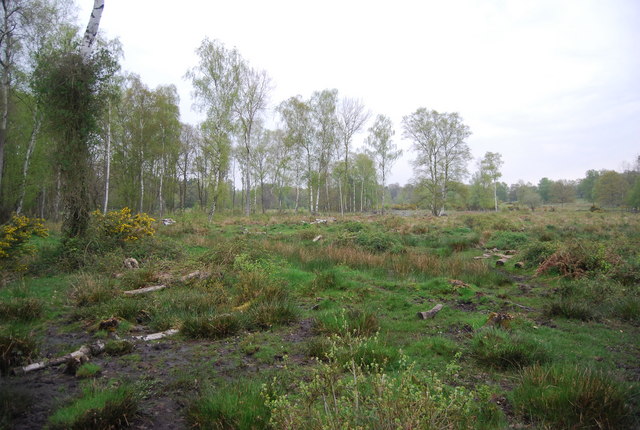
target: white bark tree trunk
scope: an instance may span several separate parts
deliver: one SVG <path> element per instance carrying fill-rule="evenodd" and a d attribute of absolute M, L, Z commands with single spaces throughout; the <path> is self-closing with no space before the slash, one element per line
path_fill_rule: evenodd
<path fill-rule="evenodd" d="M 108 209 L 109 196 L 110 178 L 110 170 L 111 148 L 111 129 L 110 125 L 111 117 L 111 104 L 109 101 L 108 106 L 107 130 L 106 141 L 106 149 L 105 160 L 106 164 L 105 169 L 105 193 L 103 205 L 103 213 L 106 214 Z"/>
<path fill-rule="evenodd" d="M 39 133 L 41 123 L 41 119 L 37 107 L 36 107 L 33 114 L 33 119 L 34 125 L 31 133 L 29 142 L 23 165 L 22 178 L 20 189 L 19 198 L 16 210 L 16 214 L 21 214 L 23 207 L 26 190 L 26 185 L 30 161 L 32 155 L 36 145 L 37 137 Z"/>
<path fill-rule="evenodd" d="M 80 52 L 85 61 L 89 58 L 98 31 L 102 13 L 104 8 L 104 0 L 94 0 L 94 5 L 89 22 L 86 29 L 80 49 Z"/>

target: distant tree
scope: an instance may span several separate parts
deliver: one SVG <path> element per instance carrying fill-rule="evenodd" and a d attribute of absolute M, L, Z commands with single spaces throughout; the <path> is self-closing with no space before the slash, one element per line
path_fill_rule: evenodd
<path fill-rule="evenodd" d="M 629 185 L 622 174 L 614 171 L 603 171 L 595 184 L 593 190 L 595 201 L 602 206 L 617 207 L 623 205 L 629 188 Z"/>
<path fill-rule="evenodd" d="M 553 202 L 563 204 L 572 202 L 575 200 L 576 190 L 576 186 L 573 182 L 566 180 L 560 180 L 552 182 L 549 192 L 549 200 Z M 537 188 L 540 190 L 540 187 Z"/>
<path fill-rule="evenodd" d="M 424 108 L 420 108 L 413 113 L 403 118 L 402 122 L 404 131 L 403 135 L 412 140 L 417 154 L 414 165 L 418 177 L 423 177 L 422 182 L 428 191 L 432 213 L 437 216 L 441 215 L 444 211 L 450 183 L 465 176 L 467 172 L 466 164 L 471 157 L 469 148 L 465 140 L 471 135 L 469 127 L 464 124 L 458 113 L 442 113 Z"/>
<path fill-rule="evenodd" d="M 586 200 L 592 203 L 595 203 L 595 199 L 593 191 L 595 184 L 600 176 L 600 172 L 593 170 L 588 170 L 584 178 L 580 180 L 577 186 L 577 196 Z"/>
<path fill-rule="evenodd" d="M 525 188 L 522 193 L 522 197 L 518 200 L 522 203 L 527 206 L 533 211 L 542 204 L 542 199 L 538 192 L 531 188 Z"/>
<path fill-rule="evenodd" d="M 539 180 L 537 188 L 540 195 L 542 199 L 543 203 L 547 203 L 551 201 L 551 190 L 553 185 L 553 181 L 546 177 Z"/>
<path fill-rule="evenodd" d="M 349 156 L 351 152 L 351 145 L 354 135 L 360 131 L 364 126 L 370 115 L 366 110 L 362 102 L 356 99 L 348 98 L 343 98 L 339 104 L 338 109 L 338 121 L 339 137 L 342 144 L 341 152 L 344 158 L 344 164 L 342 184 L 338 181 L 339 187 L 340 209 L 343 215 L 347 205 L 349 193 Z M 347 198 L 343 199 L 343 191 Z"/>
<path fill-rule="evenodd" d="M 369 135 L 366 142 L 370 149 L 370 155 L 375 161 L 379 175 L 381 180 L 380 184 L 382 188 L 381 205 L 381 211 L 384 215 L 384 211 L 386 178 L 393 164 L 402 153 L 392 141 L 392 137 L 395 132 L 393 128 L 391 120 L 387 117 L 383 115 L 378 115 L 373 125 L 369 130 Z"/>
<path fill-rule="evenodd" d="M 497 181 L 502 175 L 500 169 L 503 163 L 501 154 L 492 152 L 486 152 L 483 158 L 478 162 L 478 173 L 476 174 L 474 182 L 475 194 L 480 193 L 491 188 L 492 193 L 493 207 L 496 212 L 498 209 L 498 204 Z M 481 206 L 485 206 L 480 202 L 478 202 Z"/>
<path fill-rule="evenodd" d="M 637 178 L 634 185 L 629 191 L 627 197 L 627 205 L 635 211 L 640 210 L 640 178 Z"/>

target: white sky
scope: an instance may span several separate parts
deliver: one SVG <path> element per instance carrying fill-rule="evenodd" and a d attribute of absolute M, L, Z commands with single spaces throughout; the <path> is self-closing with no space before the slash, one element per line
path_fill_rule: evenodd
<path fill-rule="evenodd" d="M 580 179 L 588 169 L 621 169 L 623 162 L 631 162 L 640 152 L 640 1 L 634 0 L 422 0 L 321 0 L 237 0 L 215 1 L 193 0 L 106 0 L 100 29 L 110 38 L 119 37 L 124 48 L 123 70 L 139 74 L 147 85 L 176 84 L 181 97 L 181 121 L 195 123 L 201 118 L 191 108 L 191 85 L 182 76 L 199 61 L 194 52 L 205 36 L 236 48 L 254 67 L 266 70 L 275 85 L 271 98 L 273 105 L 298 94 L 308 98 L 313 91 L 336 87 L 340 96 L 360 98 L 373 115 L 384 114 L 393 120 L 396 132 L 394 140 L 406 153 L 394 167 L 390 182 L 406 183 L 413 177 L 411 143 L 402 138 L 401 119 L 421 107 L 460 114 L 473 133 L 468 142 L 475 159 L 490 151 L 503 154 L 503 181 L 513 184 L 520 179 L 536 183 L 541 178 Z M 88 19 L 93 0 L 78 0 L 83 28 Z M 367 132 L 355 137 L 355 147 L 360 146 Z M 477 167 L 472 161 L 470 171 Z"/>

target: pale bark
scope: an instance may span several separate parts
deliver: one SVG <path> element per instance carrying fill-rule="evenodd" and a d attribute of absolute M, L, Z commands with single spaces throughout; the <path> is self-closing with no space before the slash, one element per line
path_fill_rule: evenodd
<path fill-rule="evenodd" d="M 105 194 L 103 204 L 103 213 L 106 214 L 108 209 L 109 196 L 110 178 L 110 172 L 111 150 L 111 104 L 109 101 L 108 106 L 108 113 L 107 124 L 106 137 L 105 172 Z"/>
<path fill-rule="evenodd" d="M 89 58 L 98 31 L 102 13 L 104 8 L 104 0 L 94 0 L 94 4 L 90 19 L 86 29 L 80 49 L 80 52 L 85 61 Z"/>
<path fill-rule="evenodd" d="M 16 210 L 16 214 L 21 214 L 23 207 L 26 190 L 26 185 L 28 173 L 31 157 L 35 148 L 41 124 L 41 120 L 38 109 L 36 107 L 33 114 L 33 121 L 34 125 L 30 137 L 28 146 L 23 165 L 22 178 L 19 195 L 19 198 Z"/>
<path fill-rule="evenodd" d="M 133 290 L 124 291 L 123 294 L 130 296 L 134 295 L 143 294 L 150 292 L 161 290 L 167 288 L 167 286 L 165 285 L 158 285 L 154 286 L 146 287 L 142 288 Z"/>

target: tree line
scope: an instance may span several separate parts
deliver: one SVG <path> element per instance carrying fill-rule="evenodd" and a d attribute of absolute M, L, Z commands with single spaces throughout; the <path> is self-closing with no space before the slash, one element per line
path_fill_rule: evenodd
<path fill-rule="evenodd" d="M 413 143 L 415 181 L 404 187 L 386 184 L 390 173 L 401 152 L 393 141 L 396 131 L 388 116 L 371 114 L 360 100 L 341 96 L 336 89 L 320 89 L 307 98 L 294 96 L 274 104 L 270 99 L 272 84 L 267 72 L 251 65 L 241 54 L 218 41 L 205 39 L 197 49 L 199 63 L 184 72 L 192 85 L 195 106 L 205 117 L 199 124 L 181 124 L 177 88 L 173 85 L 147 86 L 138 75 L 118 71 L 122 49 L 117 40 L 99 40 L 84 71 L 71 80 L 74 55 L 82 44 L 78 27 L 73 24 L 72 4 L 63 0 L 2 0 L 0 43 L 1 88 L 0 111 L 0 220 L 15 212 L 55 219 L 69 213 L 73 198 L 83 200 L 83 211 L 126 207 L 159 214 L 195 207 L 207 213 L 210 219 L 219 211 L 249 214 L 271 210 L 331 212 L 383 211 L 388 204 L 425 206 L 436 216 L 449 208 L 498 210 L 499 202 L 517 201 L 532 208 L 551 202 L 568 203 L 577 196 L 605 206 L 638 205 L 638 167 L 623 173 L 590 170 L 581 182 L 541 180 L 537 185 L 520 183 L 509 186 L 499 181 L 503 162 L 499 153 L 488 152 L 480 159 L 468 185 L 462 182 L 469 177 L 468 164 L 472 157 L 466 140 L 472 133 L 459 114 L 440 112 L 422 107 L 402 118 L 401 133 Z M 359 133 L 365 134 L 364 145 L 356 150 L 355 139 Z M 275 110 L 276 121 L 266 121 Z M 91 97 L 78 97 L 85 89 Z"/>

